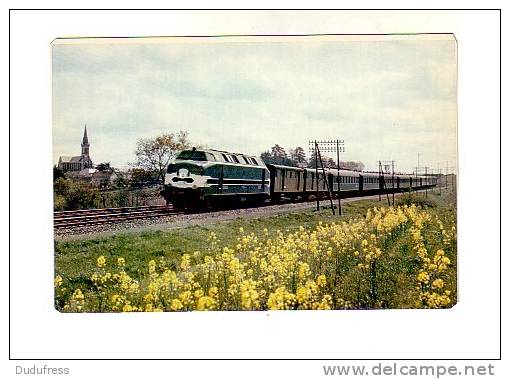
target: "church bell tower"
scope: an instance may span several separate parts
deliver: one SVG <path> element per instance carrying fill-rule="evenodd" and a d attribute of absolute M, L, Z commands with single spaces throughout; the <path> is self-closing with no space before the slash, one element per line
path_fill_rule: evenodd
<path fill-rule="evenodd" d="M 90 145 L 88 140 L 86 124 L 85 126 L 83 138 L 81 145 L 81 155 L 82 167 L 85 168 L 92 168 L 93 166 L 92 162 L 89 155 L 89 149 Z"/>
<path fill-rule="evenodd" d="M 82 151 L 81 155 L 84 156 L 88 156 L 89 154 L 89 146 L 90 146 L 88 141 L 86 125 L 85 126 L 84 133 L 82 143 L 81 145 Z"/>

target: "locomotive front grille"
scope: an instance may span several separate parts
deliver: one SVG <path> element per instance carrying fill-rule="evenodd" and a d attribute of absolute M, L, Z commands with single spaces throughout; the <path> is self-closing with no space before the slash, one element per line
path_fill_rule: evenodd
<path fill-rule="evenodd" d="M 174 177 L 170 180 L 172 180 L 172 182 L 180 182 L 193 183 L 194 181 L 194 179 L 189 177 L 184 178 L 178 177 Z"/>

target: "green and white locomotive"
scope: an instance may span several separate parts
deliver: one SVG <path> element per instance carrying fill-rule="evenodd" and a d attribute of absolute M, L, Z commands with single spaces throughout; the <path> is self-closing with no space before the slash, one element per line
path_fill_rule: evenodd
<path fill-rule="evenodd" d="M 168 167 L 165 177 L 165 186 L 161 193 L 167 202 L 177 207 L 198 208 L 207 208 L 225 204 L 229 205 L 239 203 L 260 203 L 269 198 L 269 172 L 262 159 L 252 156 L 209 149 L 194 149 L 180 152 Z"/>

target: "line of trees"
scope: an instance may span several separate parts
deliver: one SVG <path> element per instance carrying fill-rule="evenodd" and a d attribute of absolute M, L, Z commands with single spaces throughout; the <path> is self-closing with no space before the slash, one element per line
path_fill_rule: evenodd
<path fill-rule="evenodd" d="M 268 150 L 260 154 L 261 159 L 267 164 L 274 164 L 306 168 L 304 167 L 315 168 L 316 164 L 314 155 L 309 159 L 307 159 L 305 151 L 302 147 L 291 148 L 288 152 L 281 146 L 276 144 Z M 361 161 L 340 161 L 340 167 L 346 169 L 362 171 L 365 166 Z M 325 168 L 336 168 L 337 164 L 336 159 L 321 154 L 323 164 Z"/>

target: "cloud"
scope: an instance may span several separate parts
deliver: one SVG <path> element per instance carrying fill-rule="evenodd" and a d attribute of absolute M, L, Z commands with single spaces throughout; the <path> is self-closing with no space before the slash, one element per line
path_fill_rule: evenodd
<path fill-rule="evenodd" d="M 61 155 L 77 154 L 84 124 L 88 125 L 92 157 L 96 162 L 105 161 L 121 166 L 134 160 L 133 152 L 138 138 L 179 130 L 188 130 L 192 139 L 198 143 L 216 148 L 258 154 L 276 143 L 289 148 L 300 145 L 305 147 L 310 138 L 344 138 L 347 145 L 346 158 L 365 161 L 369 167 L 378 159 L 398 159 L 407 167 L 413 167 L 417 151 L 423 152 L 423 160 L 435 165 L 442 161 L 455 159 L 456 131 L 456 54 L 454 41 L 387 41 L 369 42 L 321 41 L 308 39 L 302 42 L 173 43 L 68 44 L 53 46 L 53 103 L 54 161 Z M 440 140 L 445 144 L 433 143 Z"/>

